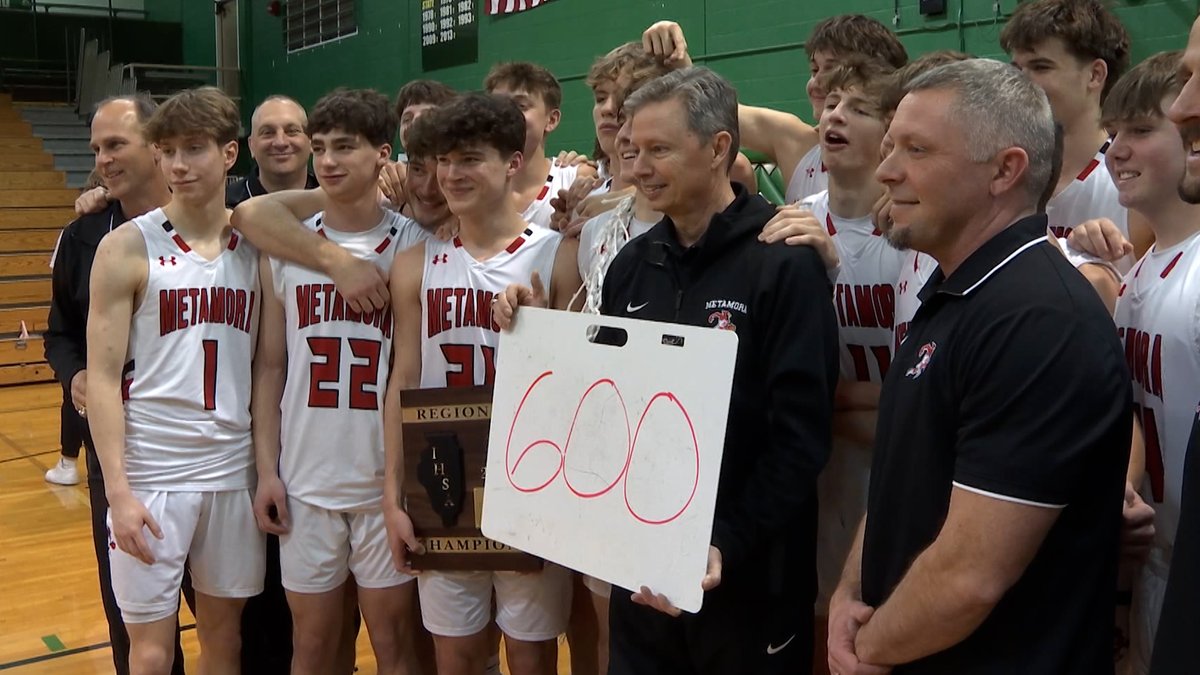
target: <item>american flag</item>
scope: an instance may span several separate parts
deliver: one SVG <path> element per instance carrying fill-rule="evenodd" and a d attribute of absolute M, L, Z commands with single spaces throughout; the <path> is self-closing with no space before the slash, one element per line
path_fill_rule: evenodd
<path fill-rule="evenodd" d="M 487 0 L 487 13 L 491 15 L 515 13 L 530 9 L 549 2 L 551 0 Z"/>

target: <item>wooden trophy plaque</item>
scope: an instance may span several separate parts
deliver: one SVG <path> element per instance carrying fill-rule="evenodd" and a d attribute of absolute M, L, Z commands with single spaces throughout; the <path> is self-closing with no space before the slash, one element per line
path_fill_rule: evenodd
<path fill-rule="evenodd" d="M 405 475 L 403 490 L 406 510 L 412 520 L 416 534 L 425 547 L 425 554 L 410 556 L 412 567 L 419 570 L 447 570 L 451 571 L 492 570 L 535 571 L 543 567 L 541 559 L 487 538 L 480 531 L 492 403 L 492 386 L 466 388 L 424 389 L 405 390 L 400 393 Z"/>

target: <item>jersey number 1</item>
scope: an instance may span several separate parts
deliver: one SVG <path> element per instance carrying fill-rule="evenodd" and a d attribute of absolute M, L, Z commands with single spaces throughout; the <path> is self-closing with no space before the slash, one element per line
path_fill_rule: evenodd
<path fill-rule="evenodd" d="M 204 410 L 216 410 L 216 385 L 218 346 L 217 340 L 202 340 L 203 354 L 203 386 Z"/>

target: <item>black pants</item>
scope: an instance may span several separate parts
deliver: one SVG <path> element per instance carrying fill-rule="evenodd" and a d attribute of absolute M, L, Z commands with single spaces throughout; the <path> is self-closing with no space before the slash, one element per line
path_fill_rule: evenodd
<path fill-rule="evenodd" d="M 289 675 L 292 654 L 292 631 L 291 616 L 281 582 L 278 537 L 268 536 L 266 575 L 264 593 L 247 600 L 241 626 L 242 640 L 242 671 L 248 674 Z M 86 421 L 79 417 L 73 406 L 64 409 L 64 415 L 75 424 L 87 449 L 89 499 L 92 513 L 92 532 L 97 561 L 102 601 L 108 625 L 115 669 L 118 675 L 128 675 L 129 638 L 112 590 L 106 517 L 108 508 L 101 469 Z M 189 572 L 185 567 L 182 584 L 182 592 L 189 607 L 195 613 L 195 600 Z M 175 656 L 172 675 L 184 675 L 184 660 L 177 629 L 175 643 Z"/>
<path fill-rule="evenodd" d="M 263 593 L 248 600 L 243 611 L 241 629 L 242 644 L 241 669 L 244 674 L 289 675 L 292 655 L 292 619 L 281 579 L 279 541 L 276 535 L 267 535 L 266 575 Z"/>
<path fill-rule="evenodd" d="M 610 656 L 609 675 L 809 675 L 813 657 L 813 607 L 815 592 L 815 507 L 793 531 L 796 536 L 773 547 L 741 570 L 732 570 L 717 588 L 706 593 L 701 611 L 675 618 L 632 602 L 628 590 L 613 587 L 610 603 Z"/>
<path fill-rule="evenodd" d="M 64 391 L 64 398 L 60 415 L 60 443 L 62 456 L 72 459 L 78 459 L 83 441 L 81 430 L 87 424 L 82 422 L 71 400 L 69 392 Z"/>

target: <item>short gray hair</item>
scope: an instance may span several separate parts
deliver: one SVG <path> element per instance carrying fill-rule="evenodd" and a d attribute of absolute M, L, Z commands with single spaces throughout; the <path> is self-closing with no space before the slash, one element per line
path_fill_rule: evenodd
<path fill-rule="evenodd" d="M 266 104 L 272 101 L 289 103 L 293 105 L 299 110 L 301 119 L 301 127 L 306 129 L 308 120 L 306 108 L 293 98 L 289 96 L 281 94 L 272 94 L 263 99 L 254 109 L 251 116 L 251 129 L 252 133 L 257 124 L 256 119 L 261 108 Z"/>
<path fill-rule="evenodd" d="M 905 90 L 909 93 L 925 90 L 949 90 L 957 95 L 949 110 L 953 119 L 970 121 L 970 128 L 962 128 L 967 140 L 968 157 L 973 161 L 985 163 L 1005 148 L 1018 147 L 1025 151 L 1030 161 L 1024 187 L 1031 200 L 1036 201 L 1047 187 L 1052 175 L 1055 151 L 1055 124 L 1049 103 L 1044 91 L 1012 65 L 989 59 L 978 58 L 941 65 L 914 79 Z"/>
<path fill-rule="evenodd" d="M 159 105 L 154 100 L 147 95 L 143 94 L 130 94 L 128 95 L 119 95 L 106 98 L 96 104 L 93 112 L 97 112 L 102 108 L 112 103 L 121 102 L 126 102 L 131 104 L 134 108 L 139 123 L 143 125 L 151 118 Z"/>
<path fill-rule="evenodd" d="M 738 123 L 738 104 L 736 90 L 729 82 L 706 67 L 690 67 L 666 74 L 647 83 L 635 91 L 624 103 L 625 114 L 631 118 L 642 106 L 677 99 L 682 103 L 686 111 L 688 130 L 705 140 L 722 131 L 729 133 L 732 139 L 726 169 L 730 169 L 736 159 L 740 145 L 740 137 Z"/>

